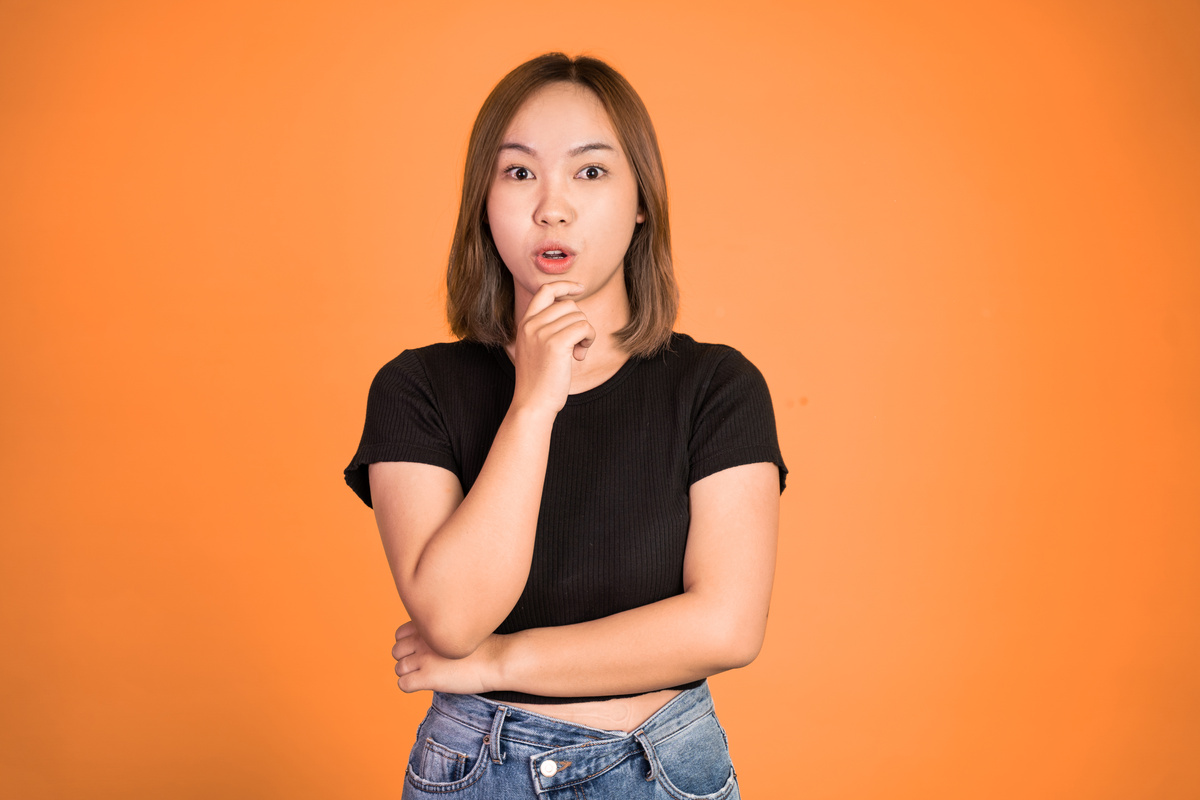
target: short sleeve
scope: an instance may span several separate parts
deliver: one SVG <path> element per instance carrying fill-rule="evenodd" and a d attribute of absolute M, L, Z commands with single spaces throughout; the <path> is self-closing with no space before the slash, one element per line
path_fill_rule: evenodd
<path fill-rule="evenodd" d="M 401 461 L 423 463 L 442 467 L 458 475 L 459 469 L 447 430 L 440 413 L 434 390 L 417 353 L 410 350 L 403 353 L 380 369 L 370 387 L 363 433 L 356 453 L 344 472 L 346 482 L 368 507 L 372 505 L 367 465 L 377 462 Z"/>
<path fill-rule="evenodd" d="M 755 366 L 740 353 L 730 348 L 725 348 L 725 352 L 702 391 L 694 416 L 689 451 L 689 484 L 725 469 L 746 464 L 768 462 L 775 464 L 779 471 L 780 492 L 785 488 L 787 469 L 780 450 L 770 394 L 764 378 Z"/>

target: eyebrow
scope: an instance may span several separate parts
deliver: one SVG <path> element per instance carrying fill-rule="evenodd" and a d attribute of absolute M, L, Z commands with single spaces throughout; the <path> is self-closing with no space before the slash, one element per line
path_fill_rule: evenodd
<path fill-rule="evenodd" d="M 568 153 L 568 157 L 576 157 L 585 153 L 595 151 L 608 151 L 615 152 L 615 148 L 607 143 L 601 142 L 590 142 L 571 149 Z M 526 145 L 514 142 L 502 144 L 499 151 L 514 150 L 524 153 L 532 157 L 536 157 L 537 153 L 534 149 Z"/>

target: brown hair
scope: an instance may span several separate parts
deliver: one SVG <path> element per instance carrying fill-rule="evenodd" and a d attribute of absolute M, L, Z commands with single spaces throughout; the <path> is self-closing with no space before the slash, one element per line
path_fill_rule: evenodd
<path fill-rule="evenodd" d="M 636 177 L 640 206 L 646 221 L 637 225 L 625 257 L 624 277 L 630 305 L 630 322 L 615 335 L 622 348 L 632 356 L 653 355 L 667 343 L 678 311 L 678 290 L 674 278 L 670 243 L 666 181 L 655 131 L 644 104 L 628 81 L 605 62 L 582 55 L 573 59 L 561 53 L 547 53 L 522 64 L 505 76 L 487 97 L 477 117 L 469 141 L 458 218 L 447 270 L 447 313 L 452 332 L 459 337 L 495 345 L 508 344 L 515 333 L 513 281 L 496 248 L 486 221 L 486 203 L 503 137 L 513 117 L 528 97 L 548 84 L 566 82 L 589 88 L 604 105 Z"/>

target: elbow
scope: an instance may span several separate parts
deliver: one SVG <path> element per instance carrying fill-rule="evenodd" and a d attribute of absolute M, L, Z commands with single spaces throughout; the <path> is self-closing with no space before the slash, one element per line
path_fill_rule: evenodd
<path fill-rule="evenodd" d="M 454 660 L 465 658 L 473 654 L 482 643 L 484 638 L 473 636 L 465 630 L 442 627 L 432 627 L 427 635 L 423 634 L 426 643 L 434 653 L 443 658 Z"/>
<path fill-rule="evenodd" d="M 443 658 L 453 660 L 465 658 L 473 654 L 481 642 L 469 640 L 463 637 L 456 637 L 452 635 L 442 635 L 435 638 L 426 638 L 426 643 L 434 653 Z"/>
<path fill-rule="evenodd" d="M 760 635 L 758 638 L 746 637 L 740 637 L 738 641 L 731 643 L 727 650 L 728 665 L 726 669 L 737 669 L 745 667 L 752 663 L 760 653 L 764 639 Z"/>
<path fill-rule="evenodd" d="M 729 620 L 730 624 L 726 624 L 714 639 L 718 649 L 717 661 L 722 671 L 746 667 L 756 659 L 762 648 L 765 636 L 765 620 L 755 624 L 743 624 L 735 620 Z"/>
<path fill-rule="evenodd" d="M 443 658 L 455 660 L 465 658 L 474 653 L 487 637 L 486 633 L 482 635 L 468 629 L 468 627 L 451 619 L 445 619 L 444 615 L 426 614 L 413 617 L 422 640 L 435 654 Z"/>
<path fill-rule="evenodd" d="M 468 657 L 487 639 L 499 622 L 471 615 L 469 608 L 442 598 L 425 596 L 415 591 L 405 592 L 401 591 L 401 600 L 410 618 L 414 622 L 424 644 L 437 655 L 443 658 L 456 660 Z"/>

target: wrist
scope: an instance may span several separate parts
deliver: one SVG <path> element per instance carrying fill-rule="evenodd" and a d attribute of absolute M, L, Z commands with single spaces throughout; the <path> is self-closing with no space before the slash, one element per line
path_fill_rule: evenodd
<path fill-rule="evenodd" d="M 555 407 L 551 404 L 541 404 L 531 401 L 523 401 L 515 397 L 507 413 L 506 418 L 513 426 L 522 427 L 548 428 L 552 426 L 560 408 Z"/>
<path fill-rule="evenodd" d="M 510 689 L 509 680 L 509 657 L 512 641 L 512 635 L 491 634 L 480 647 L 479 652 L 483 657 L 482 661 L 481 678 L 485 691 L 500 691 Z"/>

